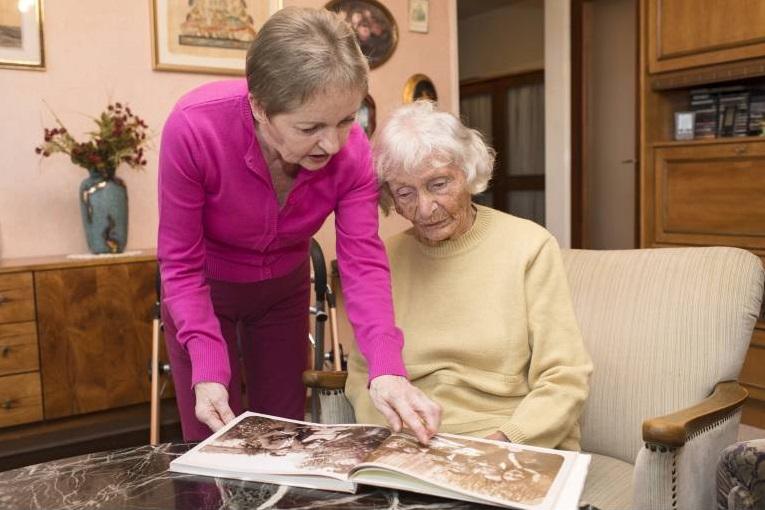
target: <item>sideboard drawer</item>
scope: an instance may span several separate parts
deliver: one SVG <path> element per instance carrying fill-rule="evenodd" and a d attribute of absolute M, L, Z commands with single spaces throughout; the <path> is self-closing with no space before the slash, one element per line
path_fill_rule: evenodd
<path fill-rule="evenodd" d="M 19 373 L 39 371 L 39 360 L 36 327 L 35 322 L 21 322 L 23 323 L 0 324 L 0 376 Z"/>
<path fill-rule="evenodd" d="M 0 275 L 0 323 L 33 321 L 36 319 L 35 314 L 33 283 L 32 273 L 27 272 Z"/>
<path fill-rule="evenodd" d="M 41 388 L 39 372 L 0 377 L 0 427 L 10 426 L 42 420 L 43 416 L 42 407 Z"/>

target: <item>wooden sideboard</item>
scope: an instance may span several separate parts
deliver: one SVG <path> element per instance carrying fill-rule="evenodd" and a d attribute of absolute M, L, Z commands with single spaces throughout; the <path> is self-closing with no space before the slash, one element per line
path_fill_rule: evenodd
<path fill-rule="evenodd" d="M 74 260 L 59 257 L 0 261 L 0 427 L 60 418 L 147 402 L 149 397 L 147 366 L 151 353 L 151 321 L 155 298 L 154 281 L 156 269 L 155 254 L 151 252 L 140 256 Z"/>

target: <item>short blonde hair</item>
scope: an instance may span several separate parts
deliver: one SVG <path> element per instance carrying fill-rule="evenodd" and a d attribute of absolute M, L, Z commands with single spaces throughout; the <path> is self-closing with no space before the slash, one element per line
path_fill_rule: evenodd
<path fill-rule="evenodd" d="M 466 127 L 461 121 L 452 114 L 436 110 L 435 103 L 425 100 L 419 100 L 413 103 L 400 107 L 393 111 L 377 134 L 373 146 L 373 152 L 378 181 L 381 186 L 381 206 L 387 214 L 391 204 L 390 193 L 386 184 L 391 173 L 396 171 L 415 172 L 425 167 L 434 168 L 453 165 L 461 169 L 465 174 L 467 185 L 471 194 L 476 194 L 485 190 L 491 178 L 496 152 L 485 143 L 481 134 L 477 130 Z"/>
<path fill-rule="evenodd" d="M 361 52 L 351 27 L 337 15 L 325 9 L 287 7 L 279 11 L 268 19 L 256 36 L 247 53 L 246 72 L 249 91 L 261 105 L 268 116 L 295 110 L 317 93 L 337 88 L 357 89 L 364 97 L 368 91 L 368 62 Z"/>

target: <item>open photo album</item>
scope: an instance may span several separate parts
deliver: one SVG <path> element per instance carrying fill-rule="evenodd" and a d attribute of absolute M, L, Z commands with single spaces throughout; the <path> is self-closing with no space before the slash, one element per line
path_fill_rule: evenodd
<path fill-rule="evenodd" d="M 333 425 L 310 423 L 245 412 L 225 427 L 171 463 L 170 470 L 176 472 L 354 493 L 358 483 L 510 508 L 540 510 L 577 508 L 590 460 L 590 455 L 449 434 L 437 434 L 426 447 L 408 433 L 394 433 L 385 427 L 359 424 L 343 424 Z"/>

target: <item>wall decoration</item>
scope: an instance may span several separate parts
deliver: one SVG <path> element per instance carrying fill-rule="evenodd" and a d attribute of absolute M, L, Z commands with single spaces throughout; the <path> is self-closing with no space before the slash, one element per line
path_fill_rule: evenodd
<path fill-rule="evenodd" d="M 403 100 L 404 104 L 413 102 L 419 99 L 424 99 L 433 101 L 437 103 L 438 99 L 437 93 L 435 87 L 430 78 L 423 74 L 415 74 L 409 78 L 405 84 L 403 92 Z"/>
<path fill-rule="evenodd" d="M 246 52 L 257 32 L 271 14 L 282 8 L 282 0 L 246 0 L 222 2 L 218 0 L 151 0 L 152 36 L 152 54 L 153 68 L 157 70 L 219 74 L 244 75 Z"/>
<path fill-rule="evenodd" d="M 339 13 L 353 28 L 362 51 L 367 58 L 371 69 L 378 67 L 388 60 L 395 50 L 398 38 L 398 30 L 395 20 L 389 10 L 381 3 L 375 0 L 331 0 L 325 7 L 330 10 Z"/>
<path fill-rule="evenodd" d="M 428 33 L 429 8 L 429 0 L 409 0 L 409 30 L 413 32 Z"/>
<path fill-rule="evenodd" d="M 367 95 L 362 102 L 356 116 L 357 122 L 362 126 L 367 136 L 370 140 L 376 128 L 376 107 L 375 102 L 371 96 L 372 95 Z"/>
<path fill-rule="evenodd" d="M 7 68 L 44 70 L 43 20 L 43 11 L 42 0 L 0 0 L 0 67 Z"/>

